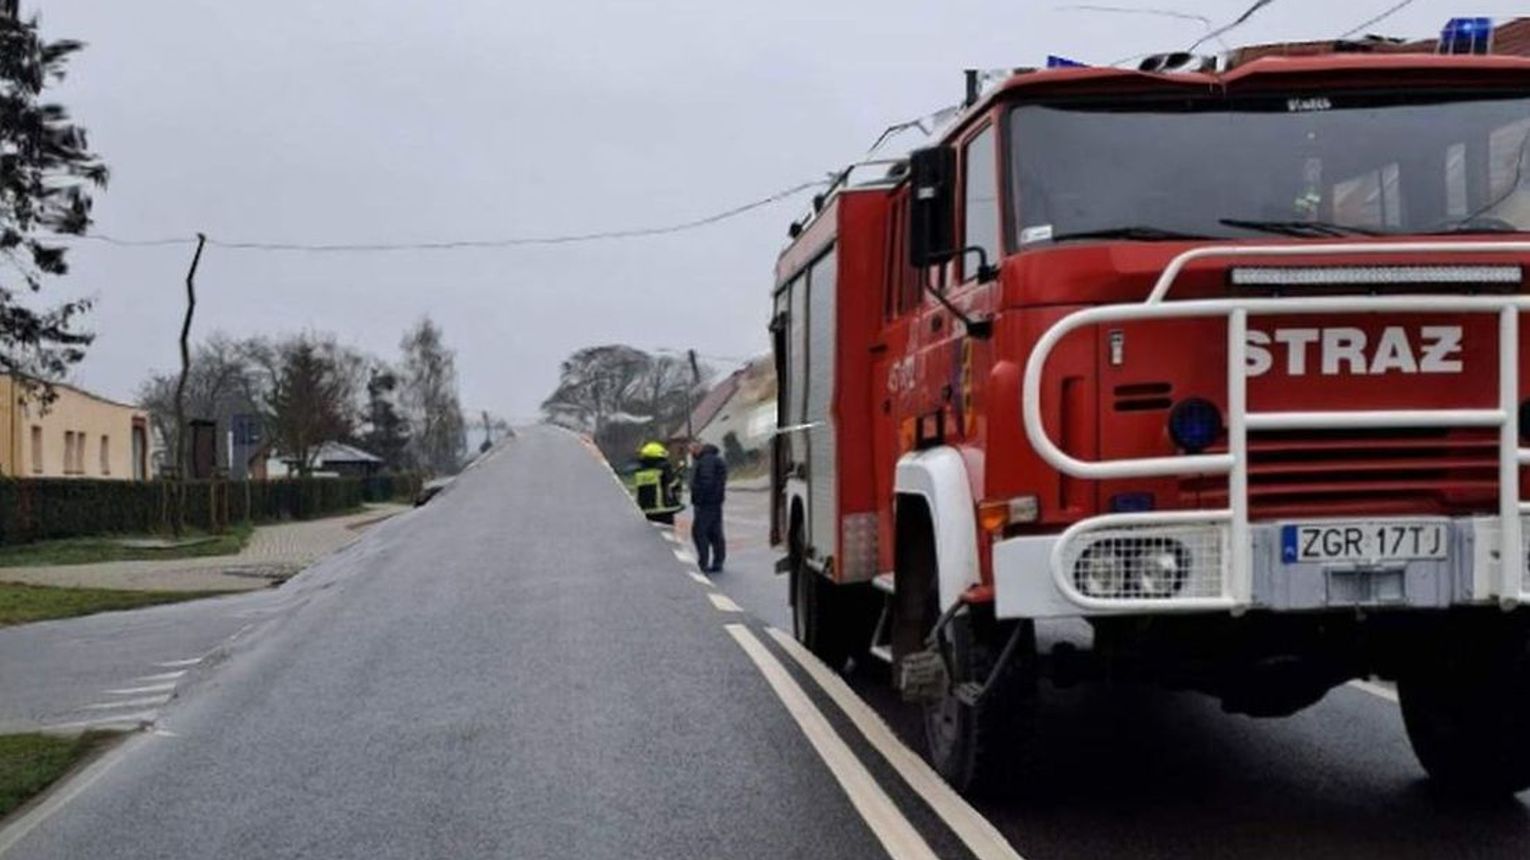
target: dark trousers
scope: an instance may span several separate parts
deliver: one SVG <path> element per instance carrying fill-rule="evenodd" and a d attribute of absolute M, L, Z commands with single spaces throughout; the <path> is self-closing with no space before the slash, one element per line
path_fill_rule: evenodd
<path fill-rule="evenodd" d="M 698 565 L 703 570 L 722 567 L 726 553 L 723 526 L 722 505 L 694 505 L 694 519 L 692 525 L 692 534 L 697 554 Z"/>

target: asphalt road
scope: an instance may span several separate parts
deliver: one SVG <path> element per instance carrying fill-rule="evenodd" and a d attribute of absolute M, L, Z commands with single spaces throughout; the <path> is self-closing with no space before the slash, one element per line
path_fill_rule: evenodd
<path fill-rule="evenodd" d="M 834 707 L 829 694 L 784 646 L 710 586 L 687 575 L 668 541 L 640 517 L 605 466 L 573 436 L 541 428 L 526 432 L 463 476 L 428 506 L 376 526 L 359 543 L 309 569 L 275 593 L 284 597 L 192 664 L 152 724 L 0 830 L 0 855 L 10 858 L 847 857 L 1014 856 L 968 807 L 928 786 L 928 775 Z M 40 652 L 86 626 L 84 621 L 32 629 Z M 28 658 L 12 650 L 0 672 Z"/>
<path fill-rule="evenodd" d="M 921 750 L 919 714 L 888 693 L 882 671 L 863 667 L 841 681 L 815 672 L 766 627 L 790 629 L 785 579 L 772 573 L 763 492 L 730 495 L 728 570 L 704 582 L 684 569 L 681 541 L 644 523 L 601 463 L 571 436 L 543 429 L 523 433 L 425 508 L 392 520 L 272 593 L 24 627 L 0 633 L 0 717 L 50 723 L 75 718 L 84 692 L 174 673 L 172 700 L 152 705 L 152 725 L 0 831 L 0 857 L 9 858 L 138 857 L 1007 857 L 1048 858 L 1139 857 L 1523 857 L 1530 853 L 1530 807 L 1523 799 L 1486 806 L 1453 805 L 1428 792 L 1403 734 L 1395 703 L 1348 686 L 1294 719 L 1258 720 L 1225 715 L 1207 698 L 1137 689 L 1049 690 L 1043 728 L 1049 741 L 1018 798 L 969 807 L 940 790 L 895 738 Z"/>
<path fill-rule="evenodd" d="M 1018 798 L 977 806 L 1026 858 L 1350 858 L 1530 858 L 1530 793 L 1497 804 L 1469 805 L 1438 798 L 1428 788 L 1405 737 L 1397 704 L 1373 692 L 1348 686 L 1335 689 L 1320 704 L 1289 719 L 1263 720 L 1227 715 L 1208 697 L 1138 688 L 1082 687 L 1064 691 L 1048 689 L 1042 727 L 1047 743 Z M 786 577 L 773 575 L 765 493 L 733 492 L 725 509 L 730 551 L 728 568 L 713 581 L 745 609 L 790 631 Z M 888 692 L 884 671 L 852 671 L 851 687 L 881 714 L 910 748 L 923 750 L 920 713 Z M 1502 739 L 1505 744 L 1530 742 L 1530 726 L 1523 737 Z"/>
<path fill-rule="evenodd" d="M 127 729 L 153 720 L 199 663 L 213 656 L 225 644 L 247 633 L 263 618 L 290 608 L 296 601 L 295 592 L 259 591 L 225 597 L 0 629 L 0 733 L 73 728 Z"/>

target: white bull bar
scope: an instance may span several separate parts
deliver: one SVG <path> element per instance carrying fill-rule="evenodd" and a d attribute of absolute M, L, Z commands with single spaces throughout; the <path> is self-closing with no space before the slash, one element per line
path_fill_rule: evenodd
<path fill-rule="evenodd" d="M 1084 519 L 1066 530 L 1051 549 L 1050 566 L 1056 587 L 1067 600 L 1088 610 L 1239 611 L 1251 606 L 1253 585 L 1248 489 L 1248 432 L 1254 430 L 1376 429 L 1381 428 L 1496 428 L 1499 432 L 1498 578 L 1492 593 L 1506 610 L 1529 598 L 1521 517 L 1530 513 L 1530 505 L 1520 503 L 1519 466 L 1530 462 L 1530 450 L 1519 447 L 1518 395 L 1519 313 L 1530 308 L 1530 296 L 1370 295 L 1162 301 L 1187 264 L 1207 258 L 1253 258 L 1489 254 L 1530 254 L 1530 242 L 1473 241 L 1259 246 L 1205 246 L 1180 254 L 1166 267 L 1144 303 L 1100 306 L 1072 313 L 1049 328 L 1038 341 L 1026 365 L 1022 391 L 1022 410 L 1027 437 L 1039 456 L 1062 473 L 1085 481 L 1195 475 L 1227 475 L 1228 509 L 1108 514 Z M 1496 409 L 1248 412 L 1247 406 L 1247 328 L 1250 315 L 1438 312 L 1496 314 L 1499 319 L 1499 395 Z M 1043 424 L 1040 401 L 1044 369 L 1054 347 L 1068 334 L 1083 327 L 1104 323 L 1225 316 L 1227 323 L 1227 452 L 1089 462 L 1072 457 L 1054 444 Z M 1068 556 L 1088 534 L 1126 529 L 1181 528 L 1193 525 L 1213 526 L 1221 534 L 1218 593 L 1159 597 L 1098 597 L 1077 589 Z"/>

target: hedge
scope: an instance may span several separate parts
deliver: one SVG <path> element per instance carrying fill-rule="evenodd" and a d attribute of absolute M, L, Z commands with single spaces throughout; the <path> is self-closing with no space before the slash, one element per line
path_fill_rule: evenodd
<path fill-rule="evenodd" d="M 169 532 L 174 511 L 175 484 L 165 481 L 140 482 L 81 479 L 0 479 L 0 544 L 114 533 Z M 187 481 L 184 485 L 186 527 L 217 532 L 235 522 L 267 523 L 292 519 L 308 519 L 352 510 L 364 503 L 413 499 L 422 484 L 419 476 L 411 474 L 360 477 L 287 478 L 263 481 Z"/>

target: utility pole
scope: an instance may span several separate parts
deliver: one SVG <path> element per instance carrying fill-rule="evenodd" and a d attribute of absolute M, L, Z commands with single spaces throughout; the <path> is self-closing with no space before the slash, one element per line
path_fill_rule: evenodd
<path fill-rule="evenodd" d="M 692 414 L 694 410 L 693 397 L 695 391 L 701 383 L 697 354 L 694 349 L 688 349 L 687 354 L 693 378 L 692 385 L 687 388 L 687 409 L 686 418 L 688 442 L 695 442 L 695 437 L 694 429 L 692 425 Z"/>
<path fill-rule="evenodd" d="M 198 242 L 185 280 L 187 295 L 187 305 L 179 340 L 181 363 L 181 370 L 176 389 L 175 398 L 174 478 L 176 483 L 176 509 L 172 518 L 172 528 L 176 538 L 181 535 L 184 523 L 184 493 L 183 489 L 186 466 L 185 439 L 184 391 L 190 364 L 189 337 L 196 303 L 194 280 L 207 238 L 198 232 Z"/>

